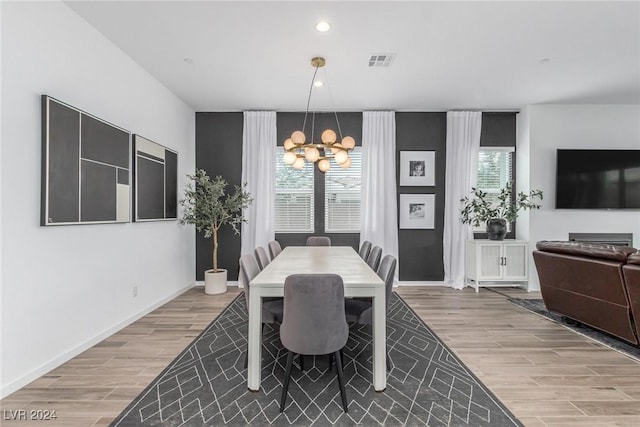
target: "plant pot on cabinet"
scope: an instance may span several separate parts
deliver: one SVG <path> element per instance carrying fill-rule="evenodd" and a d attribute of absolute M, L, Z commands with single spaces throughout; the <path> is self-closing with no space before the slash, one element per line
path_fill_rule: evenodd
<path fill-rule="evenodd" d="M 486 225 L 486 229 L 489 240 L 504 240 L 507 233 L 507 224 L 505 219 L 501 218 L 491 219 L 487 220 Z"/>
<path fill-rule="evenodd" d="M 214 270 L 205 270 L 205 294 L 219 294 L 227 292 L 227 270 L 223 269 L 218 269 L 218 272 L 214 272 Z"/>

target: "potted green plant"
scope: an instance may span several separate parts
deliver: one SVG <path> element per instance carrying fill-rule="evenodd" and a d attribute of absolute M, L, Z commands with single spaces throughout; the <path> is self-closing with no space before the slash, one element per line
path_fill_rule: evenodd
<path fill-rule="evenodd" d="M 467 223 L 477 227 L 485 223 L 489 240 L 503 240 L 507 232 L 507 222 L 514 222 L 521 210 L 534 209 L 538 209 L 542 206 L 535 199 L 543 200 L 543 194 L 541 190 L 532 190 L 528 193 L 520 192 L 513 199 L 511 183 L 509 183 L 497 193 L 488 193 L 476 188 L 471 189 L 472 197 L 467 196 L 460 200 L 462 204 L 461 215 L 461 219 L 462 223 Z"/>
<path fill-rule="evenodd" d="M 240 233 L 239 225 L 246 221 L 243 215 L 243 209 L 247 208 L 252 202 L 250 195 L 246 190 L 246 184 L 241 187 L 236 185 L 233 194 L 227 193 L 226 188 L 229 184 L 220 176 L 211 179 L 203 169 L 197 169 L 194 175 L 186 174 L 190 181 L 185 188 L 184 199 L 179 202 L 184 209 L 180 223 L 195 225 L 196 230 L 204 233 L 205 238 L 213 238 L 213 253 L 212 257 L 213 269 L 205 271 L 205 294 L 217 294 L 226 292 L 227 286 L 227 270 L 218 268 L 218 250 L 219 246 L 218 231 L 223 225 L 230 225 L 234 230 L 236 234 Z"/>

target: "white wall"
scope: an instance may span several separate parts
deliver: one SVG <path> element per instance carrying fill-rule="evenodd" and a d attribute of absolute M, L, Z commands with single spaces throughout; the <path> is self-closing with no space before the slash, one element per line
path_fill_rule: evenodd
<path fill-rule="evenodd" d="M 185 173 L 195 168 L 195 115 L 192 110 L 64 4 L 57 2 L 2 3 L 2 79 L 1 236 L 1 392 L 3 397 L 43 374 L 195 283 L 195 246 L 193 229 L 180 225 L 177 221 L 163 222 L 39 227 L 41 158 L 40 96 L 46 94 L 179 152 L 179 194 L 185 185 Z M 138 286 L 138 297 L 133 297 L 133 286 Z"/>
<path fill-rule="evenodd" d="M 530 212 L 529 237 L 533 249 L 538 240 L 567 240 L 569 232 L 607 232 L 616 233 L 629 232 L 633 233 L 634 247 L 640 247 L 640 211 L 562 210 L 555 210 L 555 184 L 556 148 L 610 149 L 640 149 L 640 105 L 537 105 L 528 107 L 523 111 L 528 122 L 528 131 L 530 158 L 530 188 L 543 190 L 544 198 L 542 209 Z M 539 289 L 539 283 L 532 257 L 529 289 L 534 290 Z"/>

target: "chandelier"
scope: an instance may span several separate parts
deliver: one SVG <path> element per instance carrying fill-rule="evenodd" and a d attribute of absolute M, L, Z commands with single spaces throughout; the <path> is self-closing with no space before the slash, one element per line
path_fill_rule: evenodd
<path fill-rule="evenodd" d="M 331 160 L 343 168 L 349 168 L 352 164 L 348 153 L 355 148 L 355 139 L 350 136 L 342 136 L 337 114 L 334 110 L 338 133 L 338 136 L 334 130 L 327 129 L 320 134 L 320 141 L 314 143 L 315 113 L 312 113 L 311 133 L 308 141 L 305 134 L 305 130 L 313 88 L 316 84 L 316 76 L 319 68 L 325 66 L 325 59 L 321 57 L 313 57 L 310 64 L 315 68 L 309 92 L 302 130 L 296 130 L 284 142 L 284 162 L 296 169 L 303 169 L 305 162 L 316 163 L 320 171 L 325 172 L 331 168 Z"/>

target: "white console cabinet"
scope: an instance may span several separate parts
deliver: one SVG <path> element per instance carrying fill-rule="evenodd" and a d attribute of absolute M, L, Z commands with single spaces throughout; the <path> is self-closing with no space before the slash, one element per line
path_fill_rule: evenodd
<path fill-rule="evenodd" d="M 477 293 L 480 286 L 521 286 L 526 287 L 528 280 L 528 242 L 519 240 L 504 240 L 500 241 L 490 240 L 468 240 L 466 246 L 465 283 L 469 286 L 474 287 Z"/>

